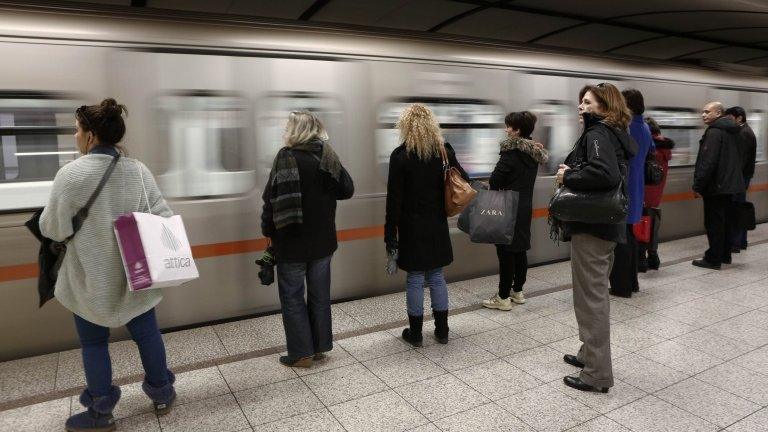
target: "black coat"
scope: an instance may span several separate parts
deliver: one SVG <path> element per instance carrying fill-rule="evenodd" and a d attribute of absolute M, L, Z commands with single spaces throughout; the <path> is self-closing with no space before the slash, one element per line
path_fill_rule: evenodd
<path fill-rule="evenodd" d="M 740 127 L 739 138 L 739 151 L 742 161 L 742 172 L 745 179 L 751 179 L 754 175 L 756 160 L 756 148 L 757 146 L 756 137 L 753 131 L 749 125 L 745 123 Z"/>
<path fill-rule="evenodd" d="M 721 116 L 707 128 L 701 140 L 695 166 L 693 190 L 703 196 L 744 193 L 745 187 L 743 176 L 743 166 L 738 146 L 740 128 L 734 121 Z"/>
<path fill-rule="evenodd" d="M 531 224 L 533 208 L 533 193 L 539 164 L 547 161 L 546 151 L 532 146 L 523 146 L 500 152 L 500 158 L 491 175 L 489 182 L 491 190 L 512 190 L 520 192 L 513 239 L 511 245 L 503 245 L 504 249 L 511 252 L 518 252 L 530 250 Z"/>
<path fill-rule="evenodd" d="M 610 126 L 602 122 L 600 117 L 584 113 L 584 131 L 565 161 L 571 169 L 565 171 L 563 181 L 565 186 L 573 190 L 585 191 L 594 190 L 603 190 L 615 188 L 622 178 L 626 181 L 628 161 L 638 151 L 636 143 L 629 136 L 627 132 Z M 565 224 L 565 233 L 567 237 L 573 234 L 587 233 L 604 240 L 620 243 L 626 243 L 626 227 L 624 221 L 617 224 L 598 224 L 576 222 Z"/>
<path fill-rule="evenodd" d="M 398 267 L 406 271 L 426 271 L 446 266 L 453 261 L 453 257 L 445 207 L 444 183 L 441 158 L 436 156 L 424 162 L 413 154 L 409 154 L 404 144 L 395 149 L 390 156 L 387 190 L 385 234 L 385 242 L 388 249 L 399 249 Z M 445 144 L 450 164 L 458 169 L 466 180 L 470 179 L 459 164 L 451 145 Z"/>
<path fill-rule="evenodd" d="M 303 224 L 294 224 L 278 230 L 274 227 L 272 206 L 270 199 L 272 195 L 271 182 L 268 183 L 263 192 L 263 206 L 261 228 L 264 236 L 271 238 L 278 262 L 305 262 L 322 258 L 331 255 L 337 248 L 337 241 L 335 221 L 336 201 L 351 198 L 354 192 L 353 182 L 348 172 L 342 166 L 340 178 L 338 182 L 327 173 L 319 170 L 319 158 L 323 152 L 320 143 L 313 150 L 314 156 L 309 152 L 297 149 L 291 151 L 298 164 L 302 199 Z"/>

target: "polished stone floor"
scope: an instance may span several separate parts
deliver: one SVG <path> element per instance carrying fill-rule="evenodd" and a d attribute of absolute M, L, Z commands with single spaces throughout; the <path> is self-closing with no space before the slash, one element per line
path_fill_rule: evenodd
<path fill-rule="evenodd" d="M 569 262 L 531 268 L 527 303 L 508 312 L 477 309 L 478 301 L 493 294 L 498 278 L 493 276 L 450 284 L 452 309 L 458 312 L 449 318 L 452 336 L 448 345 L 435 344 L 428 336 L 424 348 L 413 349 L 398 338 L 404 311 L 404 295 L 395 294 L 337 304 L 333 309 L 337 342 L 329 357 L 308 369 L 289 369 L 278 364 L 276 353 L 284 342 L 279 316 L 269 316 L 164 335 L 172 366 L 182 371 L 177 380 L 178 404 L 170 414 L 157 418 L 139 386 L 140 362 L 131 341 L 111 344 L 116 377 L 124 379 L 123 397 L 115 411 L 120 431 L 564 431 L 766 431 L 768 423 L 768 242 L 768 225 L 761 225 L 751 238 L 755 243 L 721 271 L 710 271 L 690 266 L 689 258 L 703 251 L 703 236 L 663 243 L 659 251 L 668 264 L 659 271 L 641 275 L 641 292 L 631 299 L 613 299 L 611 308 L 615 385 L 607 395 L 577 392 L 562 385 L 562 377 L 577 371 L 561 361 L 563 353 L 574 353 L 579 345 L 572 303 Z M 0 431 L 59 431 L 68 415 L 81 409 L 75 396 L 84 380 L 78 350 L 0 363 L 0 426 Z M 431 321 L 424 324 L 427 337 L 433 328 Z"/>

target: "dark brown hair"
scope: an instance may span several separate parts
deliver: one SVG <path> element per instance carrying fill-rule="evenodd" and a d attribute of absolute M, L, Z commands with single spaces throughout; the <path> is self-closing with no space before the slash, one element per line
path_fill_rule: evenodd
<path fill-rule="evenodd" d="M 652 135 L 657 135 L 661 134 L 660 126 L 658 124 L 654 119 L 650 117 L 646 117 L 645 120 L 649 127 L 649 129 Z"/>
<path fill-rule="evenodd" d="M 607 83 L 602 83 L 595 85 L 587 85 L 582 88 L 579 94 L 579 104 L 587 92 L 591 92 L 594 95 L 605 114 L 604 122 L 613 127 L 622 129 L 626 129 L 631 119 L 631 114 L 622 95 L 614 85 Z"/>
<path fill-rule="evenodd" d="M 621 92 L 625 100 L 627 106 L 634 115 L 640 115 L 644 113 L 645 109 L 644 98 L 642 94 L 639 90 L 633 89 L 628 89 Z"/>
<path fill-rule="evenodd" d="M 76 118 L 81 128 L 85 131 L 93 132 L 98 139 L 100 145 L 117 147 L 117 145 L 123 138 L 125 134 L 126 128 L 123 115 L 128 113 L 127 108 L 123 105 L 117 103 L 115 99 L 111 98 L 106 98 L 98 105 L 84 105 L 77 109 L 75 113 Z"/>
<path fill-rule="evenodd" d="M 520 112 L 512 112 L 507 115 L 504 120 L 506 126 L 520 131 L 520 136 L 524 138 L 530 138 L 535 126 L 537 119 L 535 115 L 529 111 L 522 111 Z"/>

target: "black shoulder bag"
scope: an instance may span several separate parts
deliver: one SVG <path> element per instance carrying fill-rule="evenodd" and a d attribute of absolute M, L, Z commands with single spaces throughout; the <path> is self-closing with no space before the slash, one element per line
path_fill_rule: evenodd
<path fill-rule="evenodd" d="M 659 185 L 663 181 L 664 175 L 663 169 L 657 160 L 655 147 L 650 147 L 645 160 L 644 171 L 644 183 L 647 185 Z"/>
<path fill-rule="evenodd" d="M 95 190 L 90 197 L 85 206 L 80 209 L 72 219 L 73 233 L 62 242 L 58 242 L 45 237 L 41 233 L 39 226 L 40 219 L 43 209 L 39 209 L 25 224 L 32 233 L 41 243 L 38 257 L 39 273 L 38 279 L 39 307 L 54 297 L 54 292 L 59 270 L 66 252 L 67 244 L 80 229 L 88 216 L 89 210 L 97 198 L 113 172 L 120 156 L 118 155 L 114 157 Z"/>

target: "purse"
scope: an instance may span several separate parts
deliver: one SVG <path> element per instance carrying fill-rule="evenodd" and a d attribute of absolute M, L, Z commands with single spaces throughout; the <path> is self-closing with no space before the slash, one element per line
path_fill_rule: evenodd
<path fill-rule="evenodd" d="M 650 243 L 651 238 L 652 222 L 650 216 L 641 216 L 641 220 L 632 226 L 633 233 L 636 239 L 640 243 Z"/>
<path fill-rule="evenodd" d="M 38 266 L 39 270 L 38 281 L 39 307 L 43 306 L 46 302 L 54 297 L 55 286 L 60 268 L 67 250 L 67 244 L 77 233 L 88 216 L 89 210 L 99 195 L 112 174 L 121 155 L 116 155 L 113 159 L 105 172 L 96 188 L 85 205 L 72 218 L 73 233 L 62 242 L 52 240 L 43 236 L 38 225 L 43 209 L 39 209 L 25 224 L 30 231 L 41 243 L 38 256 Z"/>
<path fill-rule="evenodd" d="M 735 203 L 734 204 L 737 208 L 737 216 L 736 225 L 739 229 L 744 230 L 754 230 L 756 226 L 755 208 L 753 203 L 746 201 L 747 202 Z"/>
<path fill-rule="evenodd" d="M 441 145 L 440 150 L 443 166 L 444 187 L 445 199 L 445 208 L 447 216 L 450 217 L 457 215 L 474 199 L 477 193 L 462 177 L 458 169 L 450 165 L 445 147 Z"/>
<path fill-rule="evenodd" d="M 624 189 L 624 180 L 622 177 L 617 186 L 607 190 L 573 190 L 565 186 L 561 186 L 556 190 L 549 203 L 549 213 L 555 218 L 563 222 L 578 222 L 594 224 L 617 224 L 625 220 L 628 210 L 628 199 Z"/>
<path fill-rule="evenodd" d="M 658 162 L 655 148 L 651 147 L 648 152 L 645 160 L 644 171 L 644 183 L 647 185 L 659 185 L 663 181 L 664 175 L 663 169 Z"/>

